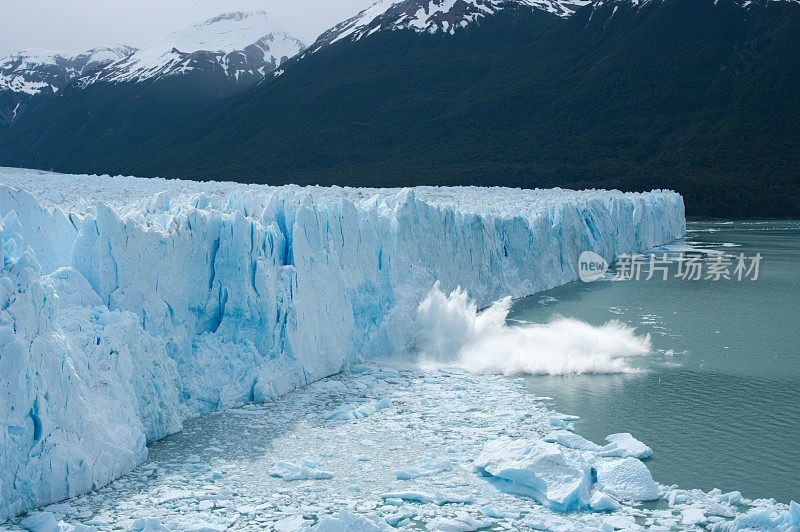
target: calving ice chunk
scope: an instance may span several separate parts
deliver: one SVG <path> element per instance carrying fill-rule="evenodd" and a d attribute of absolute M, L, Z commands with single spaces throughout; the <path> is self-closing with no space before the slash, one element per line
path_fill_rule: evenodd
<path fill-rule="evenodd" d="M 1 264 L 0 309 L 0 449 L 0 519 L 101 486 L 143 462 L 147 454 L 146 443 L 180 430 L 183 420 L 206 412 L 269 399 L 343 370 L 363 359 L 392 354 L 407 357 L 417 335 L 417 309 L 436 283 L 448 294 L 461 285 L 479 308 L 507 296 L 518 297 L 576 280 L 578 255 L 587 248 L 609 259 L 672 241 L 685 233 L 683 199 L 667 190 L 632 195 L 618 192 L 460 188 L 369 189 L 277 187 L 89 176 L 65 176 L 31 171 L 0 169 Z"/>
<path fill-rule="evenodd" d="M 462 288 L 446 294 L 437 283 L 417 308 L 414 347 L 424 365 L 434 367 L 457 365 L 474 372 L 489 372 L 507 375 L 530 374 L 558 375 L 592 373 L 629 373 L 637 370 L 628 362 L 651 352 L 650 335 L 638 336 L 633 328 L 613 320 L 601 326 L 594 326 L 576 319 L 558 318 L 546 324 L 509 324 L 507 318 L 511 304 L 511 297 L 496 301 L 487 308 L 479 312 L 477 303 Z M 567 429 L 575 418 L 559 415 L 551 418 L 553 428 Z"/>

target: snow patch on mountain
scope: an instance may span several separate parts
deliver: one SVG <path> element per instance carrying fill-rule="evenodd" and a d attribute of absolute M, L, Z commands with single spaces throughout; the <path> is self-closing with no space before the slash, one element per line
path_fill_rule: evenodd
<path fill-rule="evenodd" d="M 648 5 L 659 3 L 663 3 L 667 0 L 597 0 L 592 3 L 592 8 L 595 12 L 604 6 L 632 6 L 641 8 Z M 736 5 L 743 8 L 750 8 L 761 5 L 766 5 L 775 2 L 781 2 L 796 3 L 800 4 L 800 0 L 711 0 L 707 0 L 717 6 L 721 4 L 726 5 Z M 615 8 L 613 15 L 617 13 Z"/>
<path fill-rule="evenodd" d="M 587 0 L 402 0 L 380 0 L 353 17 L 337 25 L 326 32 L 310 48 L 310 53 L 325 46 L 346 39 L 355 41 L 379 31 L 410 30 L 422 33 L 435 33 L 453 34 L 460 28 L 465 28 L 485 17 L 506 9 L 523 8 L 545 11 L 565 18 L 570 16 L 577 9 L 591 2 Z"/>
<path fill-rule="evenodd" d="M 85 86 L 98 81 L 115 83 L 120 82 L 139 82 L 183 74 L 198 68 L 216 67 L 222 69 L 227 77 L 236 81 L 243 75 L 260 78 L 277 68 L 282 62 L 305 49 L 304 43 L 291 32 L 298 26 L 296 21 L 279 17 L 260 11 L 227 13 L 183 29 L 150 46 L 142 49 L 125 59 L 113 64 L 82 81 Z"/>
<path fill-rule="evenodd" d="M 800 0 L 738 0 L 738 2 L 742 7 L 747 8 L 755 7 L 756 6 L 769 4 L 775 2 L 784 2 L 791 3 L 800 4 Z M 715 3 L 716 4 L 719 0 L 716 0 Z"/>

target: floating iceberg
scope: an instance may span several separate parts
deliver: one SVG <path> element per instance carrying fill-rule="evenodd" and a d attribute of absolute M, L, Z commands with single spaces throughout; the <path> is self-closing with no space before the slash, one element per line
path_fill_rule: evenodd
<path fill-rule="evenodd" d="M 391 529 L 386 524 L 374 521 L 366 517 L 355 514 L 346 510 L 341 510 L 337 517 L 329 517 L 321 519 L 317 524 L 310 528 L 311 531 L 320 532 L 378 532 Z"/>
<path fill-rule="evenodd" d="M 640 441 L 635 438 L 629 433 L 620 433 L 607 436 L 606 439 L 609 443 L 601 448 L 598 453 L 599 456 L 624 458 L 631 457 L 641 459 L 652 457 L 652 449 Z"/>
<path fill-rule="evenodd" d="M 300 460 L 278 461 L 274 462 L 269 471 L 270 476 L 279 477 L 286 481 L 309 480 L 324 480 L 333 478 L 333 474 L 329 472 L 319 469 L 319 464 L 313 461 L 305 459 Z"/>
<path fill-rule="evenodd" d="M 0 519 L 102 486 L 140 464 L 147 455 L 146 443 L 180 430 L 184 420 L 206 412 L 269 399 L 338 372 L 365 358 L 404 352 L 414 334 L 416 309 L 437 281 L 448 293 L 461 285 L 480 308 L 506 296 L 522 296 L 576 280 L 579 253 L 590 249 L 608 260 L 669 242 L 685 234 L 683 199 L 667 190 L 639 194 L 599 191 L 529 190 L 428 187 L 398 190 L 282 187 L 66 175 L 0 168 L 0 289 Z"/>
<path fill-rule="evenodd" d="M 602 447 L 594 443 L 577 434 L 567 430 L 559 430 L 552 433 L 545 438 L 546 441 L 552 441 L 570 449 L 590 451 L 598 452 Z"/>
<path fill-rule="evenodd" d="M 490 482 L 499 490 L 534 498 L 551 509 L 564 512 L 589 508 L 595 511 L 608 511 L 620 508 L 618 500 L 635 502 L 654 500 L 659 497 L 659 490 L 648 469 L 640 460 L 630 457 L 622 459 L 600 457 L 602 447 L 592 448 L 589 442 L 580 437 L 568 438 L 565 432 L 557 432 L 554 439 L 564 441 L 568 446 L 541 440 L 502 438 L 489 442 L 473 464 L 479 473 L 490 478 Z M 590 493 L 596 478 L 595 492 Z"/>
<path fill-rule="evenodd" d="M 654 481 L 649 470 L 639 459 L 630 458 L 605 460 L 599 461 L 596 465 L 596 472 L 598 488 L 620 500 L 633 501 L 645 501 L 654 500 L 659 497 L 658 487 Z"/>
<path fill-rule="evenodd" d="M 302 515 L 294 515 L 280 520 L 274 524 L 274 530 L 277 532 L 298 532 L 302 530 L 307 530 L 312 521 L 304 518 Z"/>
<path fill-rule="evenodd" d="M 618 510 L 621 506 L 618 501 L 606 493 L 597 490 L 591 497 L 590 502 L 590 507 L 592 511 L 599 512 Z"/>
<path fill-rule="evenodd" d="M 518 440 L 502 438 L 488 443 L 483 451 L 473 463 L 481 474 L 491 477 L 498 489 L 530 497 L 555 510 L 566 511 L 581 509 L 589 505 L 592 474 L 591 466 L 579 456 L 565 453 L 560 446 L 540 440 Z"/>
<path fill-rule="evenodd" d="M 447 504 L 457 504 L 461 503 L 472 502 L 473 497 L 458 494 L 439 491 L 432 493 L 410 490 L 406 491 L 388 492 L 381 495 L 384 500 L 396 500 L 420 503 L 423 504 L 435 504 L 440 506 Z"/>
<path fill-rule="evenodd" d="M 453 518 L 439 517 L 432 520 L 426 527 L 427 530 L 441 532 L 473 532 L 491 527 L 493 521 L 489 519 L 481 519 L 470 516 L 467 512 L 460 512 L 460 514 Z"/>
<path fill-rule="evenodd" d="M 353 407 L 347 407 L 341 408 L 329 413 L 325 414 L 325 419 L 334 420 L 352 420 L 364 418 L 378 411 L 392 407 L 391 399 L 385 398 L 384 399 Z"/>
<path fill-rule="evenodd" d="M 164 526 L 158 519 L 150 518 L 145 519 L 141 517 L 140 519 L 136 519 L 129 529 L 130 532 L 169 532 L 169 529 Z"/>
<path fill-rule="evenodd" d="M 763 530 L 793 532 L 800 530 L 800 504 L 792 501 L 789 506 L 788 510 L 783 510 L 766 507 L 760 507 L 754 508 L 747 513 L 738 516 L 732 521 L 716 524 L 710 528 L 715 532 L 727 532 L 751 530 Z"/>
<path fill-rule="evenodd" d="M 411 480 L 421 477 L 432 476 L 452 469 L 452 461 L 448 458 L 440 458 L 433 456 L 418 466 L 396 471 L 396 477 L 400 480 Z"/>
<path fill-rule="evenodd" d="M 682 525 L 689 527 L 692 526 L 699 526 L 707 523 L 707 518 L 702 509 L 697 507 L 691 507 L 684 510 L 682 514 L 682 519 L 681 521 Z"/>

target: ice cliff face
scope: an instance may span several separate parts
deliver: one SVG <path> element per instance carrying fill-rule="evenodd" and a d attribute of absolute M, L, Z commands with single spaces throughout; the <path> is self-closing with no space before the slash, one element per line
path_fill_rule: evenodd
<path fill-rule="evenodd" d="M 76 178 L 0 168 L 0 304 L 0 518 L 102 486 L 144 460 L 147 442 L 179 430 L 187 417 L 229 406 L 268 399 L 336 372 L 360 359 L 403 352 L 407 347 L 417 306 L 438 280 L 446 291 L 461 285 L 483 306 L 505 295 L 520 296 L 575 280 L 578 255 L 591 249 L 608 259 L 670 241 L 685 234 L 683 200 L 677 193 L 657 191 L 642 194 L 596 191 L 424 188 L 398 190 L 278 187 L 83 176 Z M 25 186 L 39 196 L 12 188 L 8 184 Z M 80 201 L 88 196 L 104 201 Z"/>

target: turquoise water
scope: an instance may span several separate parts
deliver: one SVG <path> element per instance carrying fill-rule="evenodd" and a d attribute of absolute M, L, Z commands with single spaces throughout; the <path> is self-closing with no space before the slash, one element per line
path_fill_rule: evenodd
<path fill-rule="evenodd" d="M 637 361 L 643 372 L 633 374 L 527 378 L 528 389 L 537 395 L 553 397 L 555 410 L 580 416 L 575 431 L 599 443 L 610 433 L 630 432 L 654 449 L 654 457 L 647 462 L 656 480 L 663 484 L 677 484 L 682 488 L 739 490 L 747 497 L 800 501 L 800 477 L 797 466 L 800 447 L 800 222 L 698 222 L 690 224 L 686 243 L 705 252 L 692 254 L 707 264 L 715 257 L 707 251 L 762 256 L 758 280 L 691 281 L 673 278 L 677 265 L 673 265 L 669 280 L 575 283 L 517 301 L 508 319 L 544 323 L 557 316 L 574 317 L 598 326 L 614 318 L 637 328 L 637 334 L 651 334 L 654 353 Z"/>

